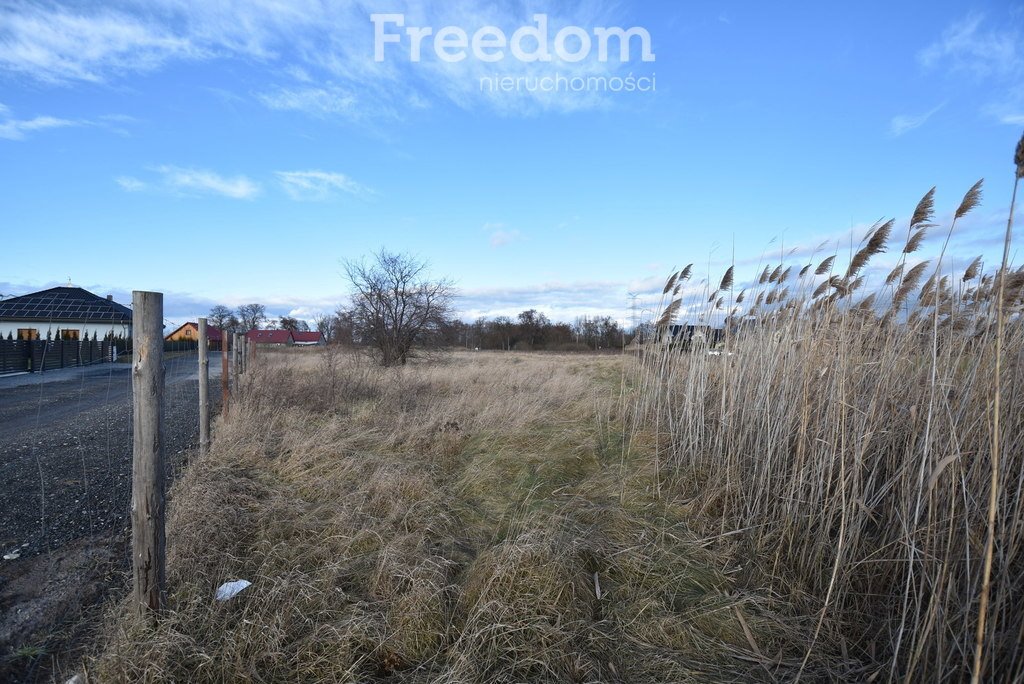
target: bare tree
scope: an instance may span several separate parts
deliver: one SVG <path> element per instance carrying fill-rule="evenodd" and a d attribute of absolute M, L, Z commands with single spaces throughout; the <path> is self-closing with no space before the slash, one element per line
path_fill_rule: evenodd
<path fill-rule="evenodd" d="M 239 322 L 233 311 L 229 308 L 223 305 L 216 305 L 210 311 L 207 317 L 209 325 L 222 330 L 233 331 L 239 327 Z"/>
<path fill-rule="evenodd" d="M 239 306 L 237 309 L 237 316 L 242 327 L 246 331 L 256 329 L 263 322 L 267 319 L 265 306 L 258 303 L 252 303 Z"/>
<path fill-rule="evenodd" d="M 279 320 L 278 325 L 280 329 L 287 330 L 294 332 L 309 332 L 309 324 L 304 320 L 289 316 L 282 316 Z"/>
<path fill-rule="evenodd" d="M 314 325 L 316 330 L 322 334 L 325 343 L 331 343 L 334 338 L 335 326 L 336 317 L 332 314 L 326 313 L 321 313 L 314 316 Z"/>
<path fill-rule="evenodd" d="M 416 346 L 429 344 L 449 313 L 453 297 L 453 286 L 449 280 L 431 280 L 427 274 L 427 264 L 411 256 L 380 250 L 369 265 L 364 261 L 346 261 L 344 265 L 346 274 L 353 288 L 351 314 L 354 332 L 358 339 L 376 350 L 383 365 L 405 364 Z"/>

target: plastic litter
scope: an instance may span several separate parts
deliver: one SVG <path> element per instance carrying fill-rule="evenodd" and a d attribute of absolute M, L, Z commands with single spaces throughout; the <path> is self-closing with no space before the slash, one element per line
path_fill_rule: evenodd
<path fill-rule="evenodd" d="M 20 551 L 17 550 L 10 552 L 3 555 L 3 559 L 9 561 L 18 559 L 20 556 Z"/>
<path fill-rule="evenodd" d="M 235 580 L 227 582 L 221 585 L 217 590 L 215 598 L 219 601 L 225 601 L 231 599 L 243 590 L 251 585 L 251 582 L 244 580 Z"/>

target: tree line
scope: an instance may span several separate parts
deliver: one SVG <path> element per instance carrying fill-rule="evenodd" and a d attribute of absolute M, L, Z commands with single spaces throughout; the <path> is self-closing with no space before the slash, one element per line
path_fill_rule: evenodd
<path fill-rule="evenodd" d="M 429 277 L 426 263 L 414 257 L 380 250 L 370 260 L 344 261 L 344 269 L 352 291 L 351 300 L 332 313 L 318 315 L 312 322 L 328 344 L 366 347 L 374 351 L 383 365 L 401 365 L 421 349 L 452 347 L 486 350 L 592 351 L 621 348 L 630 341 L 630 335 L 610 316 L 580 317 L 571 323 L 551 321 L 545 314 L 534 309 L 526 310 L 513 317 L 480 318 L 470 324 L 454 316 L 455 285 L 449 280 Z M 233 308 L 214 306 L 207 317 L 210 325 L 230 331 L 255 329 L 268 321 L 265 305 L 254 303 Z M 283 316 L 278 322 L 278 328 L 299 331 L 309 330 L 307 322 Z"/>

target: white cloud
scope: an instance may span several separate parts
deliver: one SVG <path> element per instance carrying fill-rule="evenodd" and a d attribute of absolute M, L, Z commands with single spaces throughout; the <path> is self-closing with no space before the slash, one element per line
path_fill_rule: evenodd
<path fill-rule="evenodd" d="M 322 117 L 337 115 L 353 117 L 358 114 L 356 107 L 357 99 L 350 92 L 331 86 L 326 87 L 280 88 L 269 92 L 258 94 L 257 98 L 270 109 L 299 111 Z"/>
<path fill-rule="evenodd" d="M 325 200 L 334 195 L 336 191 L 364 199 L 377 194 L 373 190 L 355 181 L 344 174 L 317 170 L 289 171 L 275 172 L 282 187 L 292 199 L 300 201 L 308 201 Z"/>
<path fill-rule="evenodd" d="M 950 25 L 943 33 L 940 39 L 919 52 L 918 61 L 928 69 L 944 64 L 955 70 L 964 70 L 976 76 L 1012 75 L 1021 69 L 1024 58 L 1020 50 L 1021 35 L 1015 28 L 983 29 L 984 15 L 972 14 Z"/>
<path fill-rule="evenodd" d="M 433 100 L 449 101 L 466 108 L 486 106 L 502 114 L 528 115 L 543 111 L 569 112 L 602 107 L 649 95 L 588 92 L 499 91 L 481 88 L 481 78 L 560 76 L 569 77 L 649 76 L 654 64 L 600 62 L 594 54 L 579 62 L 523 63 L 509 56 L 494 64 L 470 58 L 458 63 L 441 61 L 428 46 L 418 64 L 409 59 L 409 39 L 390 47 L 385 62 L 375 62 L 370 9 L 364 2 L 339 3 L 304 0 L 293 2 L 189 2 L 185 0 L 122 0 L 77 4 L 71 9 L 52 1 L 10 0 L 0 8 L 0 69 L 47 83 L 109 82 L 127 74 L 151 72 L 175 61 L 242 59 L 265 66 L 271 85 L 254 97 L 269 108 L 371 123 L 381 117 L 400 118 L 405 112 L 429 106 Z M 395 0 L 389 11 L 405 13 L 408 25 L 461 25 L 471 33 L 476 28 L 495 24 L 509 35 L 518 27 L 532 24 L 532 11 L 522 3 L 494 3 L 483 0 L 427 4 L 414 0 Z M 587 27 L 627 25 L 617 4 L 609 0 L 596 0 L 549 13 L 551 37 L 566 24 Z"/>
<path fill-rule="evenodd" d="M 48 129 L 82 125 L 85 122 L 63 119 L 50 116 L 40 116 L 26 120 L 6 119 L 0 123 L 0 139 L 15 140 L 23 140 L 27 133 Z M 7 113 L 6 107 L 1 113 Z"/>
<path fill-rule="evenodd" d="M 231 178 L 222 176 L 209 170 L 184 168 L 166 165 L 155 168 L 163 177 L 163 181 L 166 186 L 174 190 L 191 191 L 222 196 L 234 199 L 250 199 L 256 196 L 260 191 L 260 185 L 244 176 L 238 176 Z"/>
<path fill-rule="evenodd" d="M 661 292 L 665 282 L 665 274 L 636 280 L 551 282 L 528 286 L 465 288 L 459 291 L 456 305 L 463 319 L 472 320 L 482 316 L 490 318 L 501 315 L 514 316 L 520 312 L 532 308 L 547 314 L 552 320 L 571 321 L 579 316 L 598 316 L 609 315 L 627 324 L 632 313 L 630 293 L 638 294 L 637 311 L 639 316 L 649 318 L 661 299 Z"/>
<path fill-rule="evenodd" d="M 186 37 L 175 35 L 167 28 L 148 20 L 104 7 L 75 11 L 52 4 L 21 2 L 15 0 L 0 10 L 0 69 L 28 75 L 43 82 L 85 81 L 102 82 L 111 73 L 152 70 L 172 57 L 193 58 L 203 55 Z"/>
<path fill-rule="evenodd" d="M 900 136 L 923 125 L 935 114 L 943 108 L 944 104 L 940 104 L 929 111 L 919 115 L 902 115 L 894 116 L 890 122 L 889 133 L 894 137 Z"/>
<path fill-rule="evenodd" d="M 519 230 L 507 230 L 499 228 L 490 233 L 490 245 L 495 248 L 507 245 L 523 238 Z"/>
<path fill-rule="evenodd" d="M 918 61 L 927 69 L 944 69 L 952 74 L 965 75 L 974 83 L 985 85 L 989 92 L 998 93 L 995 98 L 981 105 L 981 114 L 1006 124 L 1019 124 L 1019 116 L 1024 109 L 1024 50 L 1021 46 L 1024 38 L 1018 19 L 1012 15 L 992 29 L 999 19 L 990 20 L 980 14 L 970 14 L 964 18 L 951 24 L 938 40 L 918 53 Z"/>
<path fill-rule="evenodd" d="M 137 192 L 146 189 L 147 185 L 146 183 L 136 178 L 128 176 L 120 176 L 115 179 L 115 181 L 123 190 L 130 192 Z"/>

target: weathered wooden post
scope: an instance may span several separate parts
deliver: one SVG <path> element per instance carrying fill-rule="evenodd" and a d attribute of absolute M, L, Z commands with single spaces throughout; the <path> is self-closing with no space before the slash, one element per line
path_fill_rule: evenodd
<path fill-rule="evenodd" d="M 165 503 L 163 433 L 164 370 L 163 365 L 163 294 L 154 292 L 133 291 L 133 367 L 132 371 L 133 399 L 132 557 L 134 598 L 139 616 L 155 624 L 157 611 L 164 607 L 166 598 L 165 577 Z"/>
<path fill-rule="evenodd" d="M 209 379 L 209 368 L 207 318 L 198 318 L 199 348 L 199 420 L 200 442 L 200 452 L 203 456 L 208 453 L 210 441 Z"/>
<path fill-rule="evenodd" d="M 238 333 L 233 333 L 233 365 L 232 371 L 233 391 L 238 398 L 240 390 L 240 359 L 241 335 Z"/>
<path fill-rule="evenodd" d="M 229 372 L 228 349 L 228 333 L 226 329 L 221 328 L 221 346 L 222 366 L 221 379 L 222 401 L 222 416 L 227 416 L 229 401 Z"/>

